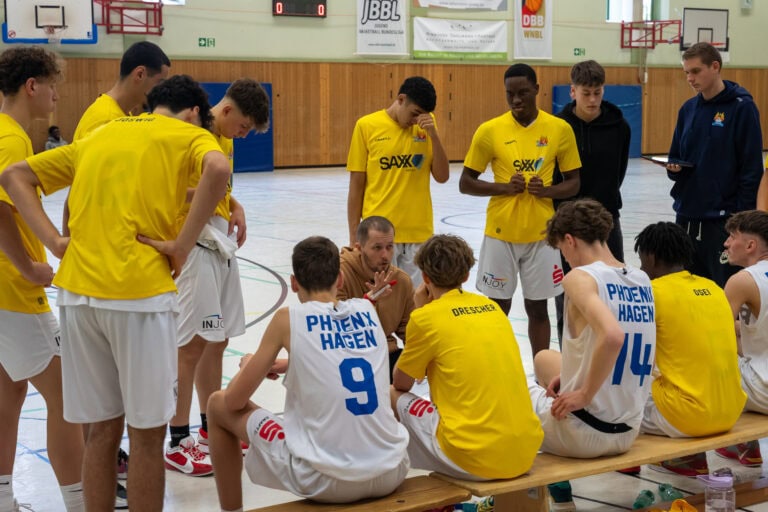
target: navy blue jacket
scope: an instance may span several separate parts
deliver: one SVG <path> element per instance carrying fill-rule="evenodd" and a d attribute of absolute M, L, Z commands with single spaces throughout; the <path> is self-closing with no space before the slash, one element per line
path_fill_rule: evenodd
<path fill-rule="evenodd" d="M 675 182 L 671 191 L 674 202 L 673 206 L 678 215 L 690 219 L 700 220 L 721 218 L 737 212 L 756 208 L 757 189 L 763 173 L 762 152 L 762 137 L 758 111 L 749 92 L 734 82 L 724 81 L 725 89 L 713 98 L 707 101 L 699 94 L 685 102 L 679 111 L 677 123 L 669 153 L 669 159 L 693 163 L 693 168 L 685 168 L 677 173 L 668 172 L 669 178 Z"/>

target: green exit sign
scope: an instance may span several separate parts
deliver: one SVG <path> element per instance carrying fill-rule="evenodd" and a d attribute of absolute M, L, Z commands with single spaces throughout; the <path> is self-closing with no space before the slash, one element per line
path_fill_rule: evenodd
<path fill-rule="evenodd" d="M 211 48 L 215 47 L 215 38 L 209 37 L 199 37 L 198 40 L 198 46 L 201 47 L 207 48 Z"/>
<path fill-rule="evenodd" d="M 576 56 L 584 56 L 586 55 L 586 51 L 585 48 L 574 48 L 573 51 L 573 55 Z"/>

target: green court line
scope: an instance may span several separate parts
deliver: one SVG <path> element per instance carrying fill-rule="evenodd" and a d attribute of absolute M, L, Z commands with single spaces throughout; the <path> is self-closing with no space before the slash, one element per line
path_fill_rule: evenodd
<path fill-rule="evenodd" d="M 34 412 L 47 411 L 47 408 L 43 407 L 41 408 L 29 409 L 20 411 L 22 412 L 20 413 L 23 414 Z"/>

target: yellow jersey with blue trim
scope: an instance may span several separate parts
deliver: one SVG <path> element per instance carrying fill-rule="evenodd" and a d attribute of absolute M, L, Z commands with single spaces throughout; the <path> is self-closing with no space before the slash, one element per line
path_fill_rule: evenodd
<path fill-rule="evenodd" d="M 31 157 L 27 161 L 47 194 L 70 185 L 70 223 L 71 239 L 54 280 L 56 286 L 78 294 L 104 299 L 144 299 L 176 290 L 166 257 L 151 247 L 139 242 L 136 237 L 140 234 L 159 240 L 173 240 L 177 235 L 176 215 L 184 203 L 188 186 L 202 171 L 203 159 L 208 152 L 221 152 L 220 146 L 207 130 L 171 117 L 143 113 L 139 116 L 118 118 L 85 138 L 66 146 Z"/>
<path fill-rule="evenodd" d="M 0 253 L 0 309 L 21 313 L 34 314 L 51 311 L 47 298 L 44 287 L 32 283 L 23 277 L 19 271 L 2 250 Z M 10 165 L 23 160 L 34 154 L 30 138 L 21 126 L 13 118 L 6 114 L 0 112 L 0 172 Z M 16 210 L 13 203 L 4 188 L 0 187 L 0 202 L 5 202 L 13 208 L 13 219 L 19 231 L 24 249 L 32 260 L 38 262 L 47 262 L 46 252 L 43 245 Z"/>
<path fill-rule="evenodd" d="M 354 128 L 347 160 L 347 171 L 366 173 L 366 183 L 363 201 L 362 218 L 376 215 L 385 217 L 395 226 L 395 243 L 420 243 L 426 241 L 433 233 L 433 213 L 430 189 L 430 180 L 433 156 L 432 139 L 417 124 L 404 129 L 383 110 L 359 118 Z"/>
<path fill-rule="evenodd" d="M 527 126 L 521 125 L 509 112 L 481 124 L 475 133 L 464 162 L 465 167 L 483 174 L 490 163 L 495 183 L 508 183 L 515 174 L 522 173 L 527 184 L 533 176 L 538 176 L 545 186 L 551 186 L 556 164 L 562 173 L 580 169 L 581 163 L 573 131 L 567 122 L 539 109 L 537 118 Z M 553 201 L 549 198 L 542 198 L 531 195 L 527 189 L 521 193 L 513 196 L 501 195 L 491 197 L 488 204 L 485 232 L 487 236 L 513 243 L 530 243 L 544 240 L 546 224 L 554 213 Z"/>

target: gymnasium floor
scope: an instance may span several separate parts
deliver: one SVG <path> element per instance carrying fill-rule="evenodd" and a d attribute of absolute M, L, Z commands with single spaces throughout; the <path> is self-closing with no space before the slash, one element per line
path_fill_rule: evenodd
<path fill-rule="evenodd" d="M 318 169 L 280 170 L 270 173 L 236 174 L 234 180 L 234 194 L 246 208 L 248 223 L 247 241 L 239 253 L 248 329 L 245 335 L 231 340 L 224 366 L 224 385 L 235 374 L 241 354 L 254 351 L 273 311 L 281 305 L 298 303 L 286 284 L 290 274 L 290 255 L 294 243 L 310 235 L 325 235 L 340 245 L 348 244 L 346 213 L 347 173 L 339 168 Z M 22 413 L 14 477 L 14 486 L 18 501 L 31 504 L 36 511 L 58 511 L 64 508 L 45 450 L 45 404 L 31 385 Z M 647 224 L 660 220 L 673 220 L 669 191 L 671 184 L 660 167 L 640 159 L 632 159 L 623 189 L 624 206 L 621 216 L 628 264 L 640 265 L 633 251 L 634 236 Z M 604 512 L 631 509 L 632 502 L 641 489 L 655 490 L 659 482 L 669 482 L 690 493 L 700 492 L 704 488 L 697 481 L 662 473 L 644 467 L 638 478 L 613 472 L 573 481 L 577 509 Z M 466 239 L 477 252 L 481 243 L 487 199 L 461 195 L 457 189 L 462 164 L 451 165 L 451 179 L 444 185 L 432 184 L 436 233 L 455 233 Z M 167 471 L 165 510 L 170 512 L 219 510 L 213 477 L 193 478 Z M 296 499 L 291 494 L 256 486 L 244 479 L 245 510 Z M 526 371 L 532 374 L 532 364 L 522 301 L 519 293 L 515 296 L 510 316 L 520 347 Z M 266 381 L 253 397 L 255 402 L 275 412 L 283 411 L 284 390 L 280 382 Z M 709 452 L 710 469 L 729 465 L 741 479 L 753 479 L 765 474 L 765 468 L 748 469 L 730 463 Z M 65 194 L 58 193 L 43 200 L 53 219 L 59 218 Z M 191 420 L 193 433 L 199 425 L 198 405 L 194 399 Z M 768 502 L 747 509 L 757 512 L 768 512 Z M 474 271 L 466 288 L 474 291 Z M 768 454 L 768 442 L 762 440 L 763 453 Z M 554 305 L 550 302 L 550 314 L 554 316 Z M 558 345 L 554 334 L 553 347 Z"/>

